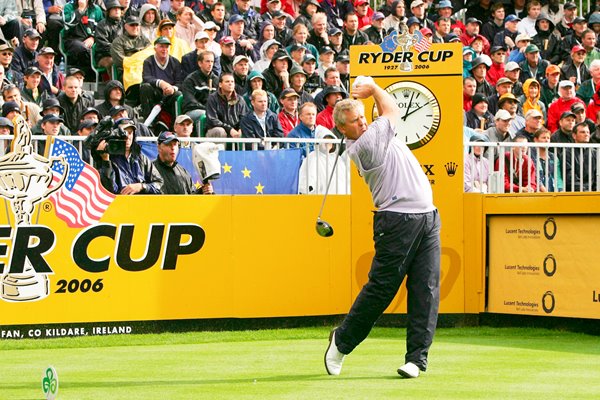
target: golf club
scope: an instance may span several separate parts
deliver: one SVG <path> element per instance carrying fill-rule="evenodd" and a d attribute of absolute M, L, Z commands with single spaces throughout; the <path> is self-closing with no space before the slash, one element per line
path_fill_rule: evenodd
<path fill-rule="evenodd" d="M 337 164 L 340 157 L 343 151 L 343 143 L 345 138 L 343 135 L 340 141 L 338 152 L 338 155 L 335 160 L 333 167 L 328 180 L 325 193 L 322 202 L 321 207 L 317 219 L 316 226 L 316 230 L 319 235 L 323 237 L 328 237 L 332 236 L 334 232 L 333 228 L 330 224 L 325 221 L 321 220 L 321 217 L 330 186 L 335 173 Z"/>

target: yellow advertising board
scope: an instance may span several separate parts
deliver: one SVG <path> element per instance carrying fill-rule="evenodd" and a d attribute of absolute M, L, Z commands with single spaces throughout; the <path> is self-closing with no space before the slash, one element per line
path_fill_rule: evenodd
<path fill-rule="evenodd" d="M 591 239 L 600 235 L 600 215 L 567 215 L 539 216 L 489 216 L 489 263 L 488 304 L 487 311 L 497 313 L 586 318 L 600 318 L 600 252 Z"/>
<path fill-rule="evenodd" d="M 462 48 L 460 44 L 432 44 L 426 49 L 415 47 L 416 40 L 396 38 L 391 46 L 380 45 L 354 46 L 350 48 L 350 68 L 352 75 L 351 81 L 358 76 L 370 76 L 395 99 L 401 111 L 400 119 L 396 123 L 396 135 L 410 147 L 419 161 L 433 188 L 434 202 L 439 209 L 442 223 L 442 251 L 441 312 L 452 313 L 465 313 L 463 257 L 463 211 L 462 207 L 463 189 L 462 105 L 460 98 L 462 87 Z M 352 260 L 354 271 L 353 296 L 356 296 L 367 280 L 367 276 L 374 253 L 372 237 L 372 215 L 367 207 L 373 207 L 369 191 L 361 177 L 354 171 L 352 178 L 353 203 L 352 212 L 353 233 L 352 238 Z M 404 285 L 387 310 L 392 313 L 404 313 L 406 309 L 406 289 Z M 364 101 L 367 119 L 371 121 L 378 116 L 372 98 Z"/>

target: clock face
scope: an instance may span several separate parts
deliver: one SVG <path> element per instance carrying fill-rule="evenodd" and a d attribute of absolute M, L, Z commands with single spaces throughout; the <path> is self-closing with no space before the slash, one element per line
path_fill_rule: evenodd
<path fill-rule="evenodd" d="M 396 122 L 396 137 L 407 144 L 410 149 L 415 149 L 423 146 L 433 139 L 439 127 L 441 117 L 439 104 L 433 93 L 426 87 L 418 83 L 409 81 L 395 83 L 385 89 L 395 101 L 400 109 L 400 115 Z M 377 110 L 374 106 L 374 119 L 377 115 Z"/>

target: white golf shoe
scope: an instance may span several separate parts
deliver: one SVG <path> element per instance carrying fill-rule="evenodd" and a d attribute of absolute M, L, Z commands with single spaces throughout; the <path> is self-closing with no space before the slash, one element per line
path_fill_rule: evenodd
<path fill-rule="evenodd" d="M 419 377 L 420 371 L 419 367 L 413 363 L 412 362 L 408 362 L 402 366 L 397 370 L 398 374 L 405 378 L 415 378 Z"/>
<path fill-rule="evenodd" d="M 330 334 L 329 340 L 329 344 L 324 357 L 325 367 L 329 375 L 339 375 L 341 371 L 343 361 L 346 355 L 340 352 L 339 352 L 335 343 L 335 329 Z"/>

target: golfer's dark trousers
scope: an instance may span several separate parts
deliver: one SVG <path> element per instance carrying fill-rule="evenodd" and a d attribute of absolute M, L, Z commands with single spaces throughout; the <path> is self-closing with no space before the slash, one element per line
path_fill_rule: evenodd
<path fill-rule="evenodd" d="M 405 276 L 407 277 L 408 301 L 407 336 L 407 351 L 404 362 L 414 362 L 421 370 L 426 371 L 428 352 L 432 342 L 437 322 L 439 303 L 440 257 L 440 222 L 438 210 L 430 212 L 421 214 L 407 214 L 392 212 L 376 212 L 374 216 L 374 232 L 375 254 L 369 274 L 369 280 L 362 289 L 341 326 L 336 329 L 336 344 L 340 352 L 348 354 L 365 339 L 377 320 L 388 306 L 398 291 Z"/>

